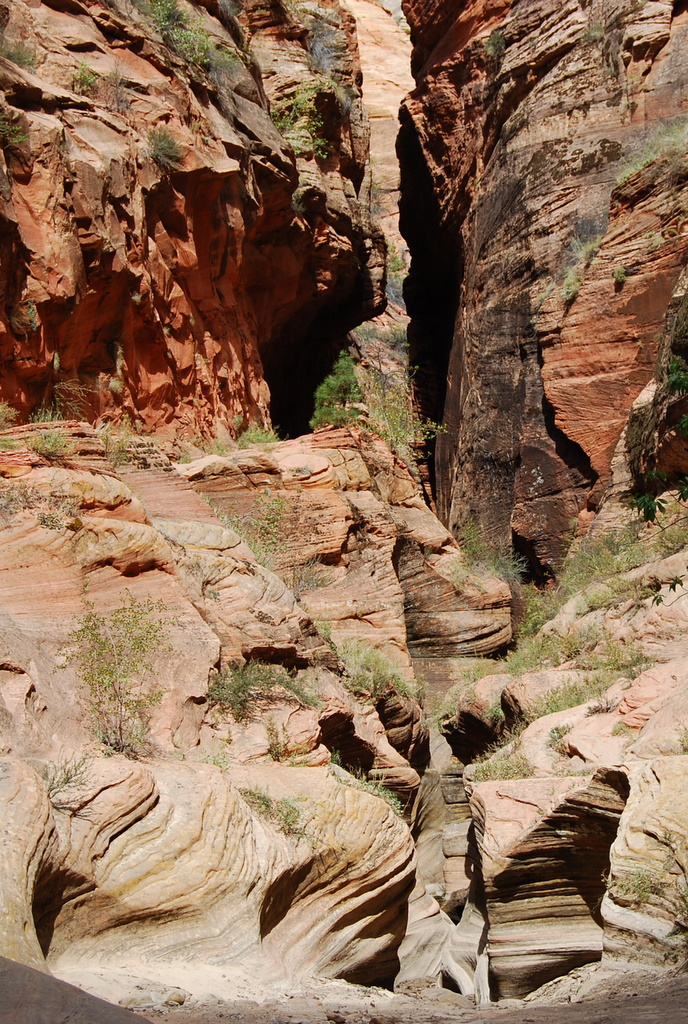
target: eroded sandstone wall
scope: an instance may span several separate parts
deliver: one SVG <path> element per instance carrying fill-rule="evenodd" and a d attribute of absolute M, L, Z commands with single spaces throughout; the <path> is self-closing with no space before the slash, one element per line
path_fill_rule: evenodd
<path fill-rule="evenodd" d="M 513 538 L 538 570 L 557 564 L 571 519 L 590 521 L 609 481 L 611 460 L 632 404 L 651 377 L 670 299 L 686 260 L 685 152 L 688 13 L 682 3 L 609 0 L 555 4 L 541 0 L 471 2 L 457 6 L 447 0 L 407 0 L 405 9 L 412 31 L 416 88 L 404 106 L 399 149 L 402 165 L 402 226 L 414 258 L 406 295 L 412 317 L 412 361 L 422 366 L 417 380 L 429 415 L 443 416 L 448 429 L 437 443 L 437 488 L 441 514 L 453 529 L 468 515 L 478 519 L 495 539 Z"/>
<path fill-rule="evenodd" d="M 368 124 L 360 100 L 360 76 L 353 19 L 335 0 L 319 5 L 314 16 L 278 3 L 178 5 L 193 35 L 182 42 L 153 18 L 153 8 L 125 3 L 17 3 L 2 8 L 0 192 L 2 307 L 0 311 L 1 396 L 27 415 L 40 406 L 58 406 L 62 414 L 117 419 L 124 413 L 147 429 L 181 426 L 193 433 L 227 430 L 253 419 L 269 421 L 271 397 L 275 418 L 288 428 L 308 417 L 308 401 L 342 333 L 381 308 L 385 245 L 371 226 L 369 206 Z M 155 132 L 175 148 L 171 157 L 156 151 Z"/>

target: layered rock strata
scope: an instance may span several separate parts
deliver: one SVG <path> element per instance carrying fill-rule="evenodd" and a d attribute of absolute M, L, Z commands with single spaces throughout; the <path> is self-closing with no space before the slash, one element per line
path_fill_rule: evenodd
<path fill-rule="evenodd" d="M 587 525 L 609 482 L 611 460 L 633 403 L 652 376 L 658 345 L 674 288 L 686 261 L 684 149 L 687 15 L 679 4 L 589 3 L 520 2 L 456 5 L 409 0 L 405 8 L 412 32 L 416 88 L 404 106 L 399 146 L 402 168 L 402 227 L 414 257 L 406 294 L 412 318 L 412 361 L 421 365 L 418 383 L 431 417 L 443 414 L 448 433 L 437 438 L 437 480 L 440 514 L 453 528 L 469 515 L 480 521 L 495 540 L 514 539 L 537 573 L 556 567 L 572 518 Z"/>
<path fill-rule="evenodd" d="M 529 672 L 518 669 L 518 658 L 484 666 L 490 674 L 467 676 L 447 701 L 446 735 L 457 759 L 444 764 L 445 806 L 427 798 L 424 780 L 419 809 L 425 806 L 428 836 L 440 826 L 445 860 L 437 860 L 437 843 L 426 849 L 421 835 L 418 857 L 439 889 L 432 889 L 454 915 L 466 903 L 453 941 L 477 994 L 483 998 L 519 997 L 579 965 L 597 960 L 620 960 L 666 967 L 681 961 L 686 932 L 686 828 L 682 794 L 688 771 L 686 740 L 688 680 L 685 665 L 687 594 L 675 581 L 686 577 L 685 533 L 676 533 L 678 550 L 591 584 L 570 598 L 530 643 L 540 665 Z M 466 787 L 471 822 L 454 846 L 446 822 L 448 797 Z M 450 853 L 464 853 L 463 877 L 471 880 L 470 889 L 452 893 L 446 882 L 451 868 Z M 640 550 L 666 534 L 660 525 L 642 535 Z"/>
<path fill-rule="evenodd" d="M 413 477 L 380 441 L 358 431 L 325 431 L 311 437 L 177 463 L 148 438 L 104 439 L 84 423 L 32 424 L 5 431 L 0 466 L 0 580 L 3 596 L 0 677 L 0 773 L 5 871 L 0 945 L 3 955 L 98 990 L 106 977 L 125 998 L 122 978 L 132 976 L 184 998 L 204 985 L 223 993 L 312 976 L 391 984 L 403 963 L 404 977 L 462 978 L 459 960 L 450 953 L 454 931 L 418 878 L 411 830 L 387 801 L 410 805 L 427 759 L 427 728 L 415 697 L 404 613 L 407 584 L 394 556 L 401 539 L 421 549 L 427 575 L 441 574 L 462 557 L 454 541 L 421 503 Z M 118 746 L 108 695 L 73 657 L 75 628 L 85 643 L 124 609 L 133 610 L 137 623 L 155 621 L 159 638 L 150 665 L 142 653 L 123 704 L 126 742 Z M 508 595 L 494 581 L 494 600 L 466 612 L 470 599 L 455 590 L 444 611 L 456 630 L 468 613 L 478 620 L 474 645 L 500 643 L 509 627 Z M 216 688 L 243 665 L 259 667 L 264 683 L 252 683 L 245 705 Z M 379 658 L 374 687 L 350 660 L 350 644 Z M 254 529 L 265 509 L 279 512 L 262 550 Z M 449 634 L 440 630 L 435 642 L 441 652 Z"/>

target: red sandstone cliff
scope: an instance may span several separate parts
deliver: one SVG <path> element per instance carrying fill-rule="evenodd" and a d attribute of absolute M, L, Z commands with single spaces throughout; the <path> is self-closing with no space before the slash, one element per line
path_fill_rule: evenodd
<path fill-rule="evenodd" d="M 296 13 L 280 2 L 134 5 L 129 3 L 17 3 L 1 8 L 0 205 L 2 306 L 0 310 L 1 395 L 27 415 L 41 405 L 57 405 L 64 414 L 115 419 L 125 412 L 146 429 L 185 427 L 192 433 L 232 429 L 236 420 L 269 419 L 270 411 L 288 429 L 308 416 L 307 402 L 343 332 L 380 309 L 385 246 L 371 227 L 369 207 L 368 127 L 360 99 L 360 74 L 352 17 L 334 0 L 320 4 L 316 15 Z"/>
<path fill-rule="evenodd" d="M 468 515 L 480 519 L 494 538 L 512 537 L 537 568 L 556 564 L 571 520 L 595 514 L 609 480 L 611 459 L 633 403 L 652 376 L 667 312 L 688 252 L 685 150 L 688 12 L 683 3 L 596 0 L 584 5 L 572 0 L 556 5 L 540 0 L 490 0 L 457 5 L 447 0 L 407 0 L 405 8 L 412 31 L 416 88 L 405 105 L 399 148 L 402 164 L 402 225 L 414 258 L 406 295 L 412 317 L 412 360 L 423 367 L 418 379 L 429 415 L 443 414 L 449 431 L 438 439 L 436 467 L 439 507 L 452 528 Z"/>

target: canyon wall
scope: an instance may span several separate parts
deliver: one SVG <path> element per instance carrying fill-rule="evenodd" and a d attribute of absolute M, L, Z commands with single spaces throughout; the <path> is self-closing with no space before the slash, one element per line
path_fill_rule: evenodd
<path fill-rule="evenodd" d="M 371 224 L 367 121 L 360 100 L 360 74 L 353 18 L 334 0 L 320 5 L 314 14 L 279 3 L 172 5 L 18 3 L 1 7 L 0 85 L 3 95 L 0 113 L 2 251 L 0 261 L 3 301 L 0 311 L 1 396 L 26 415 L 44 406 L 70 416 L 119 420 L 124 413 L 145 430 L 185 428 L 190 434 L 229 432 L 253 420 L 270 422 L 270 410 L 287 430 L 306 425 L 313 388 L 328 369 L 345 332 L 383 307 L 384 241 Z"/>
<path fill-rule="evenodd" d="M 468 516 L 479 520 L 493 540 L 513 540 L 540 577 L 558 565 L 572 519 L 587 527 L 609 483 L 612 458 L 634 402 L 652 378 L 672 296 L 687 258 L 685 165 L 688 13 L 683 3 L 598 0 L 553 5 L 542 0 L 491 0 L 456 5 L 446 0 L 407 0 L 405 10 L 412 32 L 416 88 L 404 106 L 398 148 L 402 169 L 402 228 L 414 257 L 406 290 L 411 322 L 411 361 L 421 366 L 416 382 L 428 416 L 443 417 L 448 431 L 437 442 L 436 472 L 439 513 L 454 531 Z"/>

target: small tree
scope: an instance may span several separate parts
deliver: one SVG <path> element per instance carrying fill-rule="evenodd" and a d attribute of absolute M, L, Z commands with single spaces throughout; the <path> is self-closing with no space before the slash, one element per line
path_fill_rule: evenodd
<path fill-rule="evenodd" d="M 163 622 L 159 615 L 166 609 L 162 601 L 154 601 L 150 598 L 140 601 L 127 591 L 118 608 L 107 615 L 98 614 L 92 602 L 86 602 L 86 612 L 77 627 L 70 633 L 63 651 L 67 665 L 72 665 L 89 688 L 91 696 L 91 711 L 101 740 L 114 751 L 134 758 L 145 749 L 148 713 L 161 699 L 161 692 L 143 694 L 136 692 L 143 679 L 153 671 L 154 655 L 170 650 L 168 623 Z"/>

